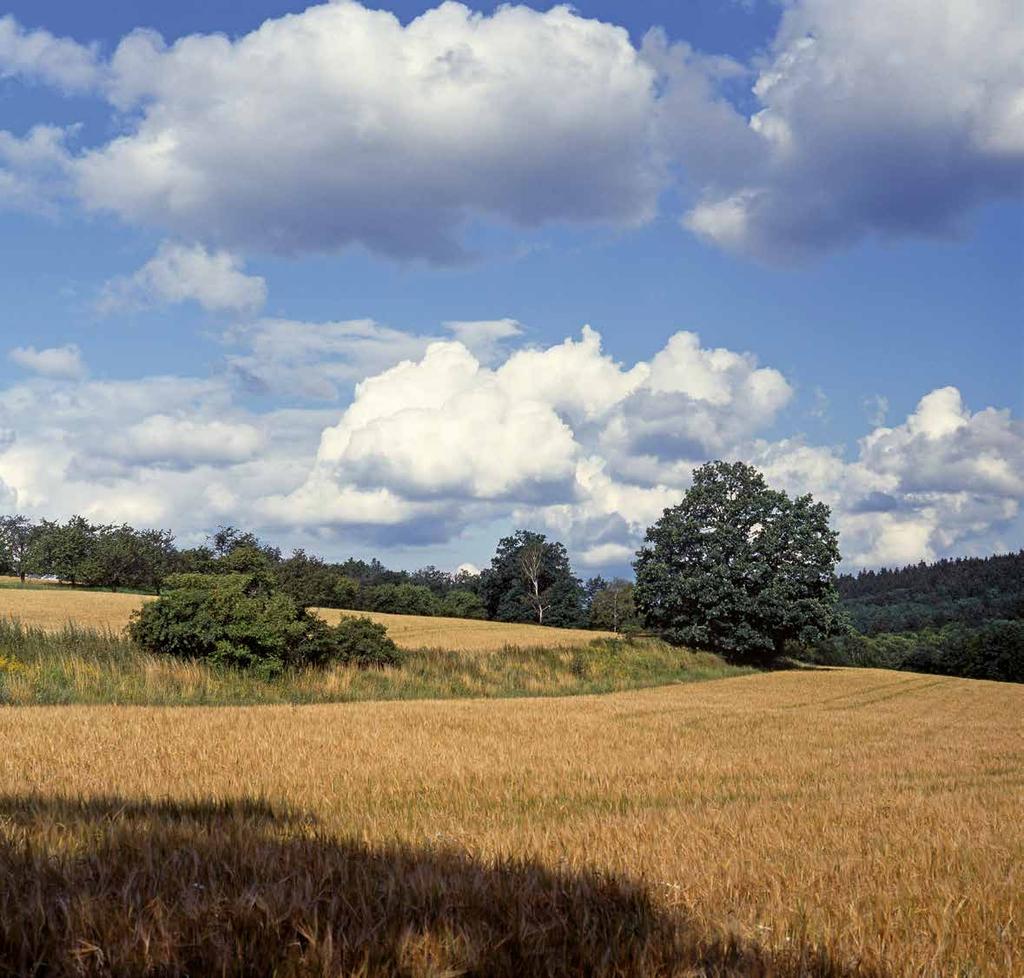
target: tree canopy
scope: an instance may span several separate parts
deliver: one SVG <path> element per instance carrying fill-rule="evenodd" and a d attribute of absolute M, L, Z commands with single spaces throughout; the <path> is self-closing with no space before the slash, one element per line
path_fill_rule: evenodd
<path fill-rule="evenodd" d="M 581 581 L 573 574 L 565 547 L 559 542 L 548 541 L 544 535 L 526 530 L 518 530 L 515 534 L 501 539 L 490 565 L 481 575 L 481 595 L 489 618 L 509 622 L 531 622 L 560 627 L 577 627 L 583 623 L 583 589 Z"/>
<path fill-rule="evenodd" d="M 830 528 L 828 507 L 807 495 L 791 499 L 785 492 L 770 488 L 761 473 L 747 463 L 714 461 L 695 469 L 692 485 L 679 505 L 665 510 L 661 519 L 649 528 L 634 565 L 636 576 L 634 601 L 646 624 L 677 643 L 715 650 L 739 660 L 762 661 L 781 655 L 787 640 L 815 641 L 842 627 L 834 569 L 839 560 L 838 534 Z"/>

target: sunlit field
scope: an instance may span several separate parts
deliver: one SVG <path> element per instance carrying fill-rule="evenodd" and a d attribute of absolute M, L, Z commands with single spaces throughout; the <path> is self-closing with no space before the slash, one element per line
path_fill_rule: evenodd
<path fill-rule="evenodd" d="M 610 633 L 451 618 L 396 615 L 371 612 L 347 612 L 367 616 L 386 625 L 389 634 L 400 647 L 409 649 L 438 648 L 455 651 L 498 651 L 508 645 L 558 647 L 577 647 L 586 645 L 597 637 L 607 637 Z M 77 590 L 57 585 L 24 587 L 0 587 L 0 618 L 13 618 L 25 625 L 61 631 L 68 623 L 90 629 L 119 631 L 127 625 L 132 612 L 152 597 L 131 594 Z M 313 609 L 334 624 L 343 612 L 330 609 Z M 3 584 L 15 584 L 16 579 L 6 579 Z"/>
<path fill-rule="evenodd" d="M 824 670 L 763 674 L 597 697 L 238 708 L 41 707 L 0 709 L 0 974 L 111 974 L 667 975 L 1006 976 L 1024 974 L 1024 724 L 1024 687 L 867 670 Z"/>
<path fill-rule="evenodd" d="M 24 588 L 5 586 L 0 589 L 0 618 L 16 619 L 26 625 L 59 630 L 72 623 L 84 628 L 121 630 L 128 624 L 131 615 L 148 597 L 133 594 L 80 590 L 58 585 L 34 584 Z"/>

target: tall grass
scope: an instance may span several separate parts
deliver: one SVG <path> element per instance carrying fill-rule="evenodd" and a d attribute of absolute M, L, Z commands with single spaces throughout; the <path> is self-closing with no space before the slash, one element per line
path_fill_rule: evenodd
<path fill-rule="evenodd" d="M 15 705 L 106 704 L 197 705 L 238 705 L 341 702 L 374 700 L 565 695 L 608 692 L 675 682 L 697 681 L 742 673 L 711 655 L 680 650 L 656 641 L 597 640 L 585 648 L 521 648 L 510 645 L 497 650 L 467 652 L 431 648 L 407 653 L 402 668 L 371 670 L 343 667 L 292 669 L 269 681 L 238 670 L 142 652 L 121 633 L 68 626 L 57 632 L 0 619 L 0 702 Z"/>

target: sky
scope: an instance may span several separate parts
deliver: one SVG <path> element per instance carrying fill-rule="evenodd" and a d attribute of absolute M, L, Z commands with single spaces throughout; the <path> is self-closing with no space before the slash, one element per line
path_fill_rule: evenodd
<path fill-rule="evenodd" d="M 790 493 L 809 492 L 830 505 L 847 571 L 1024 547 L 1024 10 L 1017 0 L 720 0 L 498 4 L 209 2 L 14 2 L 0 14 L 0 511 L 170 528 L 188 545 L 224 523 L 254 528 L 269 540 L 336 558 L 374 555 L 395 567 L 485 565 L 500 535 L 525 526 L 566 542 L 579 573 L 623 573 L 650 523 L 683 497 L 694 467 L 712 458 L 745 459 Z"/>

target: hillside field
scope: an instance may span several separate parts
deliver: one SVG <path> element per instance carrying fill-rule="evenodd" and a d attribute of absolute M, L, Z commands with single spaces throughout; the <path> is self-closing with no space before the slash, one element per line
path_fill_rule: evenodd
<path fill-rule="evenodd" d="M 0 973 L 64 975 L 616 975 L 907 976 L 1011 976 L 1024 974 L 1024 728 L 1024 687 L 867 670 L 822 670 L 762 674 L 597 697 L 241 708 L 43 707 L 0 710 Z"/>
<path fill-rule="evenodd" d="M 564 648 L 585 646 L 596 638 L 610 637 L 610 633 L 451 618 L 398 615 L 370 612 L 349 612 L 369 617 L 386 625 L 389 634 L 400 647 L 408 649 L 441 648 L 453 651 L 498 651 L 506 646 Z M 57 585 L 24 587 L 0 586 L 0 618 L 16 619 L 25 625 L 60 630 L 70 623 L 84 628 L 121 631 L 127 624 L 133 611 L 150 597 L 133 594 L 78 590 Z M 313 609 L 332 624 L 344 613 L 331 609 Z M 15 581 L 7 579 L 5 584 L 14 585 Z"/>

